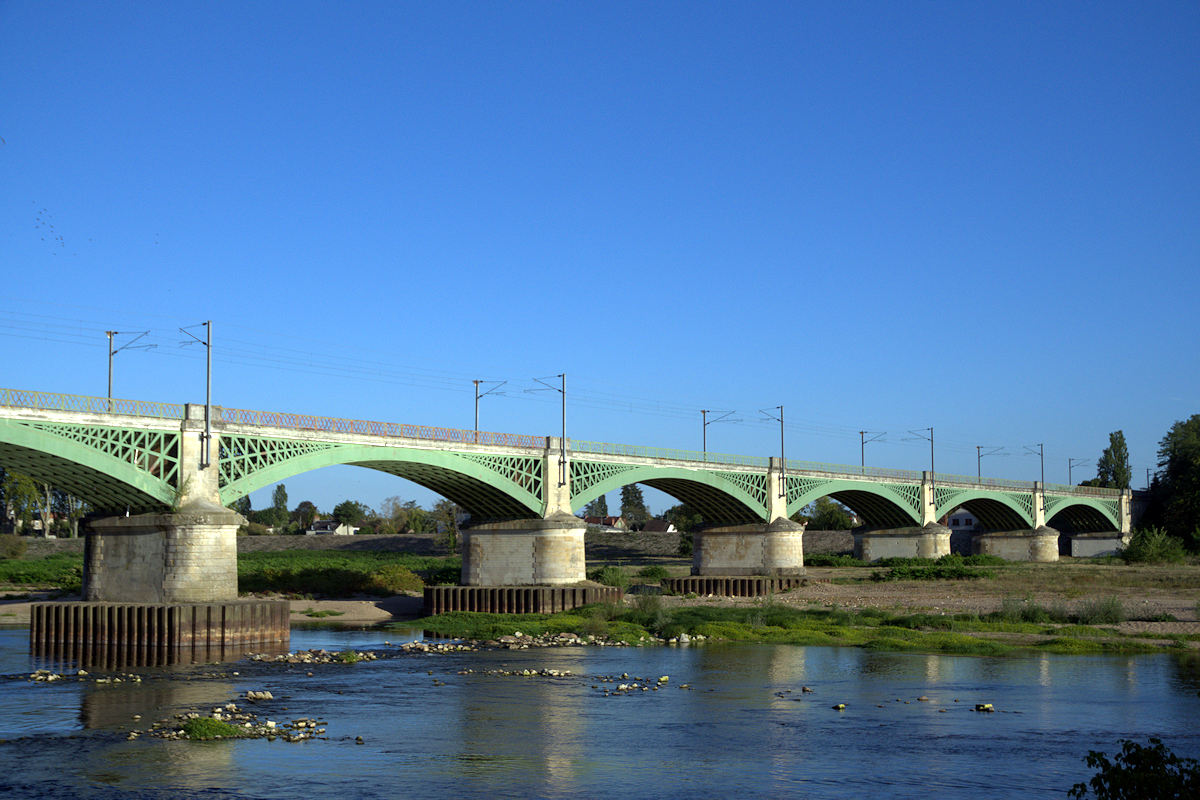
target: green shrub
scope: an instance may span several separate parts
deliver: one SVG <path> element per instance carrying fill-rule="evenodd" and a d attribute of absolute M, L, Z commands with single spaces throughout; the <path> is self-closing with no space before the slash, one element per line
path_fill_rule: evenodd
<path fill-rule="evenodd" d="M 0 559 L 17 559 L 24 555 L 26 548 L 26 542 L 23 537 L 10 534 L 0 535 Z"/>
<path fill-rule="evenodd" d="M 873 572 L 870 577 L 874 581 L 909 580 L 964 580 L 996 577 L 994 571 L 953 564 L 931 564 L 923 566 L 918 565 L 910 566 L 900 565 L 894 566 L 885 571 L 881 570 Z"/>
<path fill-rule="evenodd" d="M 988 620 L 1008 622 L 1045 623 L 1064 623 L 1069 621 L 1070 617 L 1063 606 L 1058 605 L 1048 609 L 1033 602 L 1028 598 L 1023 600 L 1009 597 L 1002 600 L 1001 609 L 987 616 Z"/>
<path fill-rule="evenodd" d="M 1088 766 L 1099 771 L 1088 783 L 1076 783 L 1068 793 L 1071 798 L 1084 798 L 1089 796 L 1089 789 L 1098 798 L 1113 800 L 1144 798 L 1179 798 L 1200 796 L 1200 763 L 1193 759 L 1180 758 L 1165 747 L 1160 739 L 1151 736 L 1146 747 L 1129 740 L 1121 740 L 1122 750 L 1111 762 L 1103 751 L 1090 751 L 1085 759 Z"/>
<path fill-rule="evenodd" d="M 1123 622 L 1127 617 L 1122 603 L 1116 596 L 1088 602 L 1080 607 L 1075 616 L 1077 623 L 1087 625 L 1116 624 Z"/>
<path fill-rule="evenodd" d="M 1119 552 L 1121 558 L 1127 563 L 1183 563 L 1186 557 L 1183 541 L 1168 534 L 1165 530 L 1156 527 L 1135 530 L 1128 545 Z"/>
<path fill-rule="evenodd" d="M 641 568 L 636 575 L 641 578 L 653 581 L 660 581 L 669 577 L 669 571 L 664 567 L 660 565 L 652 565 Z"/>
<path fill-rule="evenodd" d="M 589 579 L 605 585 L 621 588 L 626 588 L 629 584 L 629 576 L 622 568 L 611 565 L 606 566 L 593 570 L 587 576 Z"/>
<path fill-rule="evenodd" d="M 406 567 L 396 564 L 388 564 L 378 568 L 371 572 L 367 584 L 367 591 L 372 594 L 387 595 L 398 594 L 404 592 L 421 592 L 425 586 L 421 578 Z"/>
<path fill-rule="evenodd" d="M 223 721 L 210 717 L 197 717 L 186 721 L 181 727 L 188 739 L 199 740 L 208 740 L 230 738 L 238 738 L 244 735 L 242 729 Z"/>
<path fill-rule="evenodd" d="M 850 555 L 844 554 L 823 553 L 805 554 L 804 561 L 805 566 L 820 567 L 859 567 L 866 566 L 865 562 Z"/>

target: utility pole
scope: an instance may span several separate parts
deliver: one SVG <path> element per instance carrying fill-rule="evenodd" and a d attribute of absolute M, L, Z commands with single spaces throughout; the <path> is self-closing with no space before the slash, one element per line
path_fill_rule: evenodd
<path fill-rule="evenodd" d="M 1044 491 L 1045 482 L 1044 477 L 1044 443 L 1039 443 L 1035 445 L 1026 445 L 1025 448 L 1026 452 L 1031 455 L 1035 453 L 1039 455 L 1040 463 L 1040 480 Z M 1036 451 L 1032 448 L 1037 447 Z"/>
<path fill-rule="evenodd" d="M 985 456 L 1003 454 L 1003 447 L 987 447 L 988 451 L 986 454 L 981 451 L 986 447 L 977 445 L 977 482 L 981 484 L 982 483 L 981 472 L 981 458 Z"/>
<path fill-rule="evenodd" d="M 1074 487 L 1072 471 L 1074 466 L 1088 463 L 1088 459 L 1076 458 L 1068 458 L 1068 485 Z"/>
<path fill-rule="evenodd" d="M 928 440 L 930 444 L 930 465 L 931 487 L 934 491 L 934 496 L 936 499 L 936 485 L 934 452 L 934 429 L 932 426 L 924 429 L 909 430 L 909 432 L 916 439 Z M 928 435 L 924 432 L 927 431 Z"/>
<path fill-rule="evenodd" d="M 565 372 L 554 376 L 560 379 L 560 386 L 556 387 L 548 383 L 542 378 L 533 378 L 536 382 L 541 384 L 547 389 L 528 389 L 527 392 L 532 392 L 549 390 L 558 391 L 561 396 L 562 409 L 561 413 L 562 419 L 562 433 L 560 439 L 560 453 L 558 486 L 565 486 L 567 482 L 567 467 L 565 451 L 566 434 L 565 421 L 566 417 L 565 408 Z"/>
<path fill-rule="evenodd" d="M 708 425 L 725 420 L 736 412 L 732 411 L 725 412 L 720 416 L 711 421 L 707 420 L 707 413 L 718 413 L 712 410 L 701 409 L 702 419 L 702 444 L 703 460 L 707 462 L 707 448 L 706 433 Z"/>
<path fill-rule="evenodd" d="M 493 393 L 504 394 L 497 391 L 508 381 L 486 381 L 477 379 L 473 381 L 475 390 L 474 419 L 474 442 L 477 444 L 479 440 L 479 399 Z M 481 394 L 479 388 L 481 383 L 494 383 L 496 385 Z"/>
<path fill-rule="evenodd" d="M 887 432 L 876 432 L 860 430 L 860 464 L 861 472 L 865 475 L 865 444 L 869 442 L 873 442 L 881 439 Z M 872 435 L 870 439 L 865 438 L 868 434 Z"/>
<path fill-rule="evenodd" d="M 773 408 L 779 412 L 777 417 L 767 410 L 760 409 L 760 413 L 769 419 L 776 420 L 780 423 L 780 444 L 781 442 L 780 458 L 781 476 L 779 497 L 786 497 L 787 493 L 786 478 L 786 465 L 785 450 L 784 427 L 784 407 L 781 405 Z"/>
<path fill-rule="evenodd" d="M 154 349 L 157 345 L 149 344 L 133 347 L 135 342 L 148 335 L 150 331 L 143 331 L 138 333 L 135 338 L 120 347 L 114 348 L 114 336 L 123 335 L 117 331 L 105 331 L 108 341 L 108 361 L 107 404 L 109 413 L 113 410 L 112 396 L 113 378 L 113 357 L 122 350 L 131 349 Z"/>
<path fill-rule="evenodd" d="M 206 347 L 206 390 L 204 446 L 201 464 L 202 469 L 211 466 L 211 443 L 212 405 L 211 400 L 212 378 L 212 323 L 211 320 L 188 327 L 198 327 L 202 326 L 206 328 L 206 336 L 203 341 L 185 328 L 178 329 Z"/>

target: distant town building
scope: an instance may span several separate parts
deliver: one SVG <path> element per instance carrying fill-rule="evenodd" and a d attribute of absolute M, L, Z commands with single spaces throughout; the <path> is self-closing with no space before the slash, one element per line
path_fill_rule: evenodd
<path fill-rule="evenodd" d="M 947 517 L 946 525 L 953 531 L 973 531 L 977 529 L 978 523 L 974 515 L 963 507 L 959 507 Z"/>
<path fill-rule="evenodd" d="M 603 517 L 595 516 L 584 517 L 584 521 L 590 526 L 600 527 L 600 529 L 612 532 L 628 532 L 628 526 L 621 516 L 607 516 Z"/>
<path fill-rule="evenodd" d="M 340 524 L 335 520 L 315 520 L 305 532 L 306 535 L 354 535 L 359 529 L 359 527 L 349 525 L 344 523 Z"/>

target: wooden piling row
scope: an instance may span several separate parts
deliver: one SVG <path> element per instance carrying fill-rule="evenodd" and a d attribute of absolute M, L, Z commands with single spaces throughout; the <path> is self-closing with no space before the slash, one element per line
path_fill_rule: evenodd
<path fill-rule="evenodd" d="M 663 588 L 670 593 L 678 595 L 688 594 L 745 597 L 756 597 L 785 592 L 805 584 L 809 579 L 802 576 L 782 577 L 749 576 L 745 577 L 702 576 L 687 576 L 662 580 Z"/>
<path fill-rule="evenodd" d="M 50 602 L 31 604 L 30 646 L 33 656 L 57 662 L 73 662 L 88 668 L 117 668 L 133 666 L 162 666 L 179 663 L 202 663 L 240 657 L 249 651 L 285 651 L 289 642 L 289 610 L 287 601 L 252 601 L 201 604 L 163 603 Z"/>
<path fill-rule="evenodd" d="M 424 614 L 433 615 L 457 611 L 468 611 L 492 613 L 553 613 L 596 602 L 619 602 L 622 597 L 621 589 L 614 587 L 571 587 L 515 586 L 486 587 L 476 586 L 427 586 L 424 590 Z"/>

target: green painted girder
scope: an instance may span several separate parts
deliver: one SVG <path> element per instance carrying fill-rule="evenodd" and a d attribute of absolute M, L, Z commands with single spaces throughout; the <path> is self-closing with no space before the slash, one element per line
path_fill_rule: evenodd
<path fill-rule="evenodd" d="M 85 426 L 0 419 L 0 465 L 57 487 L 85 500 L 96 510 L 117 512 L 161 510 L 175 503 L 178 468 L 179 432 L 99 426 Z"/>
<path fill-rule="evenodd" d="M 899 528 L 921 524 L 921 484 L 893 483 L 880 483 L 864 480 L 789 475 L 787 479 L 788 495 L 787 512 L 790 517 L 821 497 L 829 496 L 847 506 L 859 516 L 865 526 L 875 528 Z"/>
<path fill-rule="evenodd" d="M 1047 526 L 1070 532 L 1096 532 L 1110 530 L 1120 530 L 1119 513 L 1119 500 L 1087 496 L 1071 496 L 1046 494 L 1044 498 L 1044 512 Z"/>
<path fill-rule="evenodd" d="M 578 511 L 599 496 L 631 484 L 643 484 L 658 489 L 698 510 L 708 524 L 721 525 L 747 524 L 765 521 L 766 513 L 766 474 L 760 474 L 690 469 L 672 466 L 627 464 L 571 459 L 571 511 Z"/>
<path fill-rule="evenodd" d="M 1012 492 L 981 488 L 940 487 L 936 489 L 937 518 L 941 519 L 961 506 L 966 508 L 975 516 L 983 530 L 998 531 L 1012 531 L 1033 527 L 1033 492 Z"/>
<path fill-rule="evenodd" d="M 413 481 L 455 502 L 477 520 L 514 519 L 543 516 L 546 502 L 542 499 L 543 459 L 538 456 L 507 456 L 369 445 L 308 442 L 248 436 L 223 436 L 221 440 L 220 479 L 220 500 L 226 505 L 241 497 L 295 475 L 329 466 L 350 465 L 374 469 Z"/>

